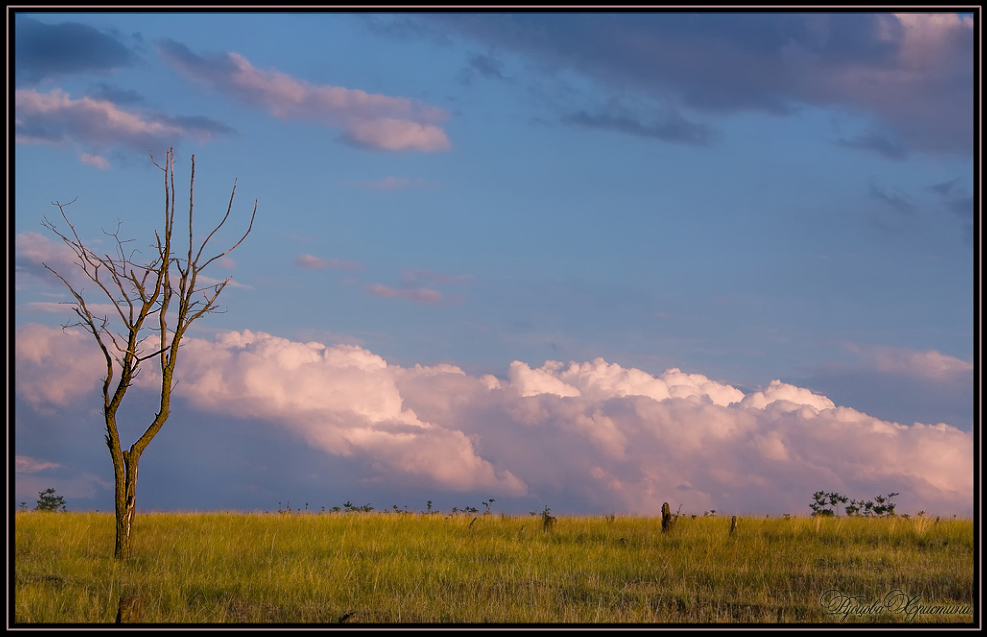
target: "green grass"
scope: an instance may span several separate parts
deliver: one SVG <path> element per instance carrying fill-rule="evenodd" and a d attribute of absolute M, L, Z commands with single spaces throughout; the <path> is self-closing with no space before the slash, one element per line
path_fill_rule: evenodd
<path fill-rule="evenodd" d="M 13 619 L 17 624 L 81 624 L 114 622 L 121 596 L 136 596 L 141 601 L 140 621 L 159 624 L 286 623 L 588 623 L 824 623 L 973 622 L 972 614 L 885 612 L 829 614 L 820 601 L 828 590 L 856 597 L 857 608 L 899 590 L 923 605 L 971 607 L 974 602 L 974 537 L 972 521 L 893 518 L 743 518 L 735 536 L 729 537 L 729 517 L 681 518 L 671 532 L 662 535 L 658 518 L 559 517 L 552 532 L 543 531 L 540 516 L 350 513 L 301 514 L 151 513 L 136 517 L 132 559 L 114 561 L 112 514 L 19 512 L 15 519 L 15 589 Z"/>

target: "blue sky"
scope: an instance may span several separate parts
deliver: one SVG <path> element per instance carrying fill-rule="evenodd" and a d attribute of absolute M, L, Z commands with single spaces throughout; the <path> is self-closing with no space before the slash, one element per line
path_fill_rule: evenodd
<path fill-rule="evenodd" d="M 174 415 L 142 459 L 138 502 L 146 509 L 275 509 L 280 501 L 334 507 L 348 500 L 378 507 L 475 506 L 493 496 L 504 511 L 654 514 L 665 500 L 696 512 L 807 513 L 812 492 L 823 489 L 862 498 L 897 491 L 902 508 L 969 514 L 973 506 L 974 220 L 974 19 L 954 14 L 438 13 L 9 13 L 14 22 L 13 279 L 15 495 L 19 502 L 52 485 L 76 508 L 110 508 L 112 487 L 99 410 L 100 355 L 91 336 L 59 327 L 71 320 L 66 289 L 41 263 L 74 273 L 63 245 L 40 224 L 62 203 L 83 237 L 100 247 L 119 218 L 122 235 L 146 246 L 162 218 L 161 174 L 150 161 L 174 146 L 180 194 L 194 153 L 196 215 L 200 229 L 218 220 L 237 181 L 233 218 L 221 241 L 234 241 L 258 201 L 254 232 L 208 274 L 233 280 L 220 299 L 225 311 L 195 323 L 180 365 Z M 126 431 L 136 435 L 153 412 L 153 370 L 133 388 Z"/>

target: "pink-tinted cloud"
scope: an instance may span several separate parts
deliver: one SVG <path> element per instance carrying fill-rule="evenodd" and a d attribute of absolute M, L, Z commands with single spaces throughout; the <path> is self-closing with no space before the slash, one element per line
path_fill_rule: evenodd
<path fill-rule="evenodd" d="M 973 105 L 972 47 L 973 39 L 973 21 L 971 17 L 948 13 L 901 13 L 878 16 L 877 41 L 897 53 L 882 64 L 866 65 L 862 64 L 826 65 L 818 91 L 827 92 L 831 100 L 856 106 L 874 115 L 874 127 L 861 136 L 861 147 L 885 154 L 881 147 L 867 148 L 866 138 L 880 138 L 905 147 L 940 153 L 960 152 L 966 154 L 973 149 L 969 128 Z"/>
<path fill-rule="evenodd" d="M 60 464 L 39 460 L 29 456 L 15 455 L 15 471 L 18 473 L 34 473 L 48 469 L 59 468 Z"/>
<path fill-rule="evenodd" d="M 334 258 L 325 259 L 308 254 L 301 254 L 295 261 L 298 266 L 309 269 L 325 269 L 348 270 L 358 270 L 363 268 L 362 264 L 352 261 L 342 260 Z"/>
<path fill-rule="evenodd" d="M 122 146 L 145 152 L 149 149 L 162 149 L 172 146 L 186 138 L 193 138 L 200 142 L 208 142 L 218 134 L 228 133 L 230 129 L 222 124 L 203 118 L 179 118 L 124 109 L 109 101 L 85 96 L 75 99 L 58 88 L 46 93 L 31 89 L 20 89 L 15 92 L 15 138 L 17 144 L 76 144 L 88 149 L 104 149 L 110 147 Z M 103 169 L 106 165 L 97 153 L 85 152 L 81 159 Z"/>
<path fill-rule="evenodd" d="M 92 283 L 79 266 L 74 252 L 59 239 L 53 240 L 43 234 L 35 232 L 21 232 L 15 236 L 15 271 L 19 287 L 27 279 L 31 279 L 31 284 L 40 283 L 48 290 L 52 290 L 67 302 L 71 297 L 63 282 L 45 267 L 46 265 L 63 277 L 77 289 L 85 288 Z M 59 302 L 34 302 L 20 307 L 39 311 L 63 313 L 73 316 L 71 304 Z M 108 302 L 98 302 L 94 296 L 87 305 L 94 314 L 104 316 L 114 316 L 116 312 L 115 307 Z"/>
<path fill-rule="evenodd" d="M 931 380 L 944 380 L 959 376 L 970 376 L 973 371 L 973 363 L 950 356 L 942 354 L 934 350 L 917 351 L 888 347 L 874 347 L 859 350 L 865 358 L 871 360 L 876 368 L 881 371 L 904 374 Z"/>
<path fill-rule="evenodd" d="M 30 324 L 17 329 L 15 345 L 15 387 L 19 396 L 29 404 L 39 408 L 47 406 L 66 406 L 81 396 L 97 391 L 106 370 L 104 358 L 98 349 L 92 336 L 80 328 L 70 329 L 50 328 L 35 324 Z"/>
<path fill-rule="evenodd" d="M 83 153 L 80 157 L 81 162 L 95 167 L 101 170 L 108 170 L 110 166 L 109 162 L 104 158 L 98 155 L 94 155 L 89 153 Z"/>
<path fill-rule="evenodd" d="M 415 302 L 427 304 L 439 304 L 442 300 L 442 296 L 440 292 L 432 289 L 418 287 L 416 288 L 397 288 L 386 286 L 382 284 L 372 284 L 366 288 L 373 295 L 384 298 L 401 298 Z"/>
<path fill-rule="evenodd" d="M 16 271 L 32 274 L 53 285 L 63 285 L 44 267 L 45 263 L 70 281 L 82 281 L 82 278 L 76 278 L 76 272 L 81 273 L 75 259 L 75 253 L 60 240 L 54 241 L 47 236 L 38 232 L 20 232 L 15 237 Z"/>
<path fill-rule="evenodd" d="M 246 331 L 225 333 L 211 341 L 187 338 L 175 394 L 200 412 L 282 430 L 329 455 L 345 457 L 368 468 L 378 483 L 507 497 L 532 496 L 540 502 L 580 502 L 587 510 L 654 514 L 665 500 L 693 512 L 715 509 L 724 513 L 807 513 L 812 493 L 821 489 L 863 498 L 898 491 L 899 511 L 970 515 L 973 509 L 973 435 L 942 423 L 904 425 L 875 418 L 804 388 L 777 381 L 750 394 L 699 374 L 672 369 L 658 376 L 598 359 L 582 363 L 548 362 L 538 368 L 514 361 L 503 378 L 469 375 L 453 365 L 400 367 L 359 346 L 296 342 L 266 334 Z M 17 393 L 31 405 L 64 404 L 95 389 L 100 364 L 85 355 L 85 337 L 31 325 L 17 332 Z M 134 391 L 151 390 L 157 374 L 152 367 L 139 377 Z"/>
<path fill-rule="evenodd" d="M 461 284 L 469 281 L 469 277 L 464 275 L 449 275 L 425 269 L 409 269 L 403 273 L 400 286 L 396 287 L 387 286 L 379 283 L 371 285 L 366 288 L 373 295 L 384 298 L 403 298 L 410 301 L 426 304 L 438 304 L 444 301 L 442 293 L 428 286 L 435 285 Z M 465 302 L 465 296 L 461 294 L 454 294 L 449 297 L 448 301 L 457 304 Z"/>
<path fill-rule="evenodd" d="M 427 152 L 448 150 L 451 145 L 445 133 L 436 123 L 449 118 L 445 110 L 403 97 L 395 97 L 336 86 L 316 85 L 294 78 L 280 71 L 256 69 L 244 56 L 233 52 L 209 58 L 199 57 L 182 44 L 169 40 L 162 43 L 158 49 L 167 61 L 190 77 L 238 100 L 265 109 L 280 119 L 312 121 L 342 129 L 345 140 L 357 145 L 388 151 L 414 150 Z"/>

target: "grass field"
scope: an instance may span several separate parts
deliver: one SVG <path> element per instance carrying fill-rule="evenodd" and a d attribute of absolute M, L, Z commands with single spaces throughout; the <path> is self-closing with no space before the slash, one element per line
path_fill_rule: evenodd
<path fill-rule="evenodd" d="M 161 624 L 332 624 L 341 623 L 581 624 L 832 623 L 970 623 L 974 621 L 974 526 L 972 520 L 842 517 L 742 518 L 732 537 L 729 517 L 681 517 L 670 532 L 662 534 L 657 517 L 560 517 L 548 532 L 539 516 L 390 513 L 254 514 L 230 513 L 147 513 L 136 517 L 133 558 L 114 561 L 112 514 L 19 512 L 15 516 L 14 595 L 11 620 L 16 624 L 81 624 L 114 622 L 122 597 L 133 610 L 124 620 Z"/>

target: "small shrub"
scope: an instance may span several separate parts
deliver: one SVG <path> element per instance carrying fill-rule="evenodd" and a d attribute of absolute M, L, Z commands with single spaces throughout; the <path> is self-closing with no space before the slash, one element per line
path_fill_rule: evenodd
<path fill-rule="evenodd" d="M 40 494 L 34 510 L 45 512 L 57 512 L 66 510 L 66 505 L 62 496 L 55 495 L 55 489 L 50 488 L 38 493 Z"/>
<path fill-rule="evenodd" d="M 550 508 L 546 505 L 544 509 L 541 514 L 543 521 L 543 531 L 551 531 L 554 526 L 556 522 L 556 517 L 550 515 Z"/>

